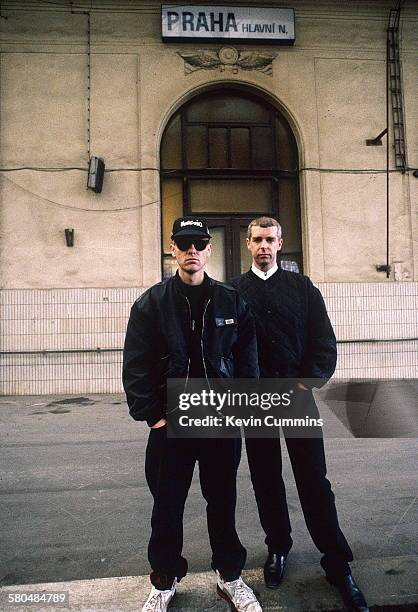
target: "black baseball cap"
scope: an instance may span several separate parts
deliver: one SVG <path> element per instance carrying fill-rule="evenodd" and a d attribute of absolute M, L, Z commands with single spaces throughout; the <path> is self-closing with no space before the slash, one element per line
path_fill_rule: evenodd
<path fill-rule="evenodd" d="M 202 217 L 190 216 L 177 218 L 173 225 L 171 238 L 174 239 L 181 236 L 195 236 L 211 238 L 208 228 L 206 219 Z"/>

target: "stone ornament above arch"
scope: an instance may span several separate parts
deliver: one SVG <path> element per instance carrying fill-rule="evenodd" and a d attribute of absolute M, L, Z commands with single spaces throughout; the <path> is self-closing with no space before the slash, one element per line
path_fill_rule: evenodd
<path fill-rule="evenodd" d="M 229 70 L 237 74 L 240 69 L 245 71 L 254 70 L 270 76 L 274 73 L 272 64 L 277 55 L 277 52 L 257 51 L 240 51 L 233 47 L 223 47 L 218 50 L 208 49 L 197 49 L 189 51 L 176 52 L 184 61 L 185 74 L 187 75 L 198 70 L 218 70 L 222 71 Z"/>

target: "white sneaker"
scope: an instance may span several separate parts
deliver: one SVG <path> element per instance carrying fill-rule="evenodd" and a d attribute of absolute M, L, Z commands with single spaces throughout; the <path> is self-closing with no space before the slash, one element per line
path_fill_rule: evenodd
<path fill-rule="evenodd" d="M 170 602 L 173 598 L 175 594 L 177 581 L 174 579 L 171 589 L 165 590 L 158 590 L 153 586 L 149 595 L 149 596 L 142 609 L 142 612 L 165 612 L 168 610 L 168 606 Z"/>
<path fill-rule="evenodd" d="M 217 570 L 217 590 L 219 595 L 229 603 L 232 611 L 235 612 L 262 612 L 261 606 L 257 600 L 255 595 L 251 588 L 246 584 L 240 576 L 237 580 L 228 582 L 224 581 Z"/>

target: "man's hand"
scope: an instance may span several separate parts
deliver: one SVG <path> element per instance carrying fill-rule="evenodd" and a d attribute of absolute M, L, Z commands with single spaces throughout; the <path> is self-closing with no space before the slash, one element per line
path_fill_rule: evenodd
<path fill-rule="evenodd" d="M 151 429 L 155 429 L 160 428 L 166 425 L 167 423 L 168 422 L 164 419 L 160 419 L 159 421 L 152 426 L 151 425 Z"/>
<path fill-rule="evenodd" d="M 306 386 L 299 382 L 297 384 L 298 388 L 302 390 L 306 391 L 309 389 Z"/>

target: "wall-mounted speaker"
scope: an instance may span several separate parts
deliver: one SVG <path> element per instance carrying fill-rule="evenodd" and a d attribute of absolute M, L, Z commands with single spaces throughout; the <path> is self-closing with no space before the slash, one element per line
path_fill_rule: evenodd
<path fill-rule="evenodd" d="M 65 232 L 66 245 L 69 247 L 73 247 L 74 245 L 74 229 L 72 228 L 67 228 L 63 231 Z"/>
<path fill-rule="evenodd" d="M 105 166 L 104 160 L 93 155 L 90 159 L 89 163 L 88 178 L 87 187 L 97 193 L 101 193 L 102 189 L 104 176 Z"/>

